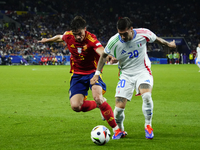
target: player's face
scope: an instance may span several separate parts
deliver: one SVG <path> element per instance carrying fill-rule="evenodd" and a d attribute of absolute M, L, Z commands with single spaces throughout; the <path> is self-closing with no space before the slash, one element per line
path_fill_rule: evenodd
<path fill-rule="evenodd" d="M 118 32 L 122 39 L 122 40 L 126 42 L 132 40 L 133 36 L 133 28 L 132 27 L 128 29 L 127 27 L 125 30 L 119 30 L 118 28 Z"/>
<path fill-rule="evenodd" d="M 76 31 L 72 31 L 73 34 L 75 39 L 77 40 L 75 41 L 82 42 L 84 40 L 85 36 L 85 34 L 86 28 L 84 29 L 80 29 Z"/>

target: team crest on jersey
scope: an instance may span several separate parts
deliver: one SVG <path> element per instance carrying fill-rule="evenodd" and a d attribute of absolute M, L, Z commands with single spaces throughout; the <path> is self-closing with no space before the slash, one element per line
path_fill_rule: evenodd
<path fill-rule="evenodd" d="M 73 44 L 69 47 L 75 48 L 74 44 Z"/>
<path fill-rule="evenodd" d="M 87 49 L 87 45 L 84 45 L 83 48 L 83 50 L 86 50 Z"/>
<path fill-rule="evenodd" d="M 140 47 L 142 46 L 142 43 L 140 42 L 136 42 L 137 46 Z"/>
<path fill-rule="evenodd" d="M 79 54 L 82 53 L 82 48 L 77 48 Z"/>

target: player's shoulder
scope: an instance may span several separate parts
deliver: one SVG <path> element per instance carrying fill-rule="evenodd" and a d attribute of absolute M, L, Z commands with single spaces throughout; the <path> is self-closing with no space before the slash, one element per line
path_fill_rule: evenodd
<path fill-rule="evenodd" d="M 72 31 L 64 31 L 66 32 L 62 35 L 73 35 Z"/>
<path fill-rule="evenodd" d="M 96 38 L 96 35 L 88 31 L 86 31 L 86 36 L 90 36 Z"/>
<path fill-rule="evenodd" d="M 88 31 L 86 31 L 85 39 L 90 41 L 91 42 L 95 43 L 93 42 L 97 41 L 97 38 L 95 34 L 91 33 Z"/>
<path fill-rule="evenodd" d="M 72 31 L 65 31 L 63 35 L 62 36 L 63 41 L 64 40 L 68 39 L 68 40 L 72 38 L 73 38 L 73 34 Z"/>
<path fill-rule="evenodd" d="M 146 28 L 138 28 L 134 29 L 137 33 L 138 34 L 147 34 L 151 35 L 153 32 Z"/>
<path fill-rule="evenodd" d="M 119 40 L 119 33 L 117 33 L 110 38 L 111 41 L 115 40 Z"/>
<path fill-rule="evenodd" d="M 120 43 L 120 37 L 119 33 L 116 33 L 116 34 L 112 36 L 109 40 L 107 44 L 107 46 L 110 50 L 114 45 L 118 44 L 119 41 Z"/>

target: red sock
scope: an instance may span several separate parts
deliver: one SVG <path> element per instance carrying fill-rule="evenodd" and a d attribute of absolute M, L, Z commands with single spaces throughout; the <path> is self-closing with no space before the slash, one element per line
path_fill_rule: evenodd
<path fill-rule="evenodd" d="M 85 99 L 81 107 L 80 111 L 85 112 L 89 111 L 96 108 L 97 106 L 96 102 L 91 100 L 92 101 L 86 100 Z"/>
<path fill-rule="evenodd" d="M 108 103 L 106 102 L 102 103 L 104 104 L 99 105 L 100 111 L 101 109 L 102 114 L 107 121 L 109 125 L 113 128 L 117 126 L 115 119 L 114 120 L 114 115 L 112 109 Z"/>

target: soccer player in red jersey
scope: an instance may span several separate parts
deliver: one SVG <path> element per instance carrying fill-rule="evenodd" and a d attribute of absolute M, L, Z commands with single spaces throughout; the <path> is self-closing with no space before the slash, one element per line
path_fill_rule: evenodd
<path fill-rule="evenodd" d="M 101 44 L 97 39 L 95 35 L 91 33 L 86 30 L 86 22 L 81 16 L 76 16 L 71 23 L 71 31 L 67 31 L 62 35 L 57 35 L 51 38 L 44 38 L 38 42 L 42 43 L 51 42 L 60 42 L 65 41 L 71 54 L 70 61 L 71 68 L 69 73 L 73 73 L 70 83 L 70 90 L 69 92 L 71 107 L 74 111 L 78 112 L 83 111 L 81 112 L 86 112 L 99 107 L 103 116 L 107 121 L 109 125 L 113 128 L 114 134 L 117 138 L 115 139 L 119 139 L 125 136 L 125 132 L 122 132 L 119 128 L 114 118 L 112 109 L 103 96 L 106 90 L 106 85 L 99 76 L 98 82 L 93 85 L 90 84 L 90 80 L 94 75 L 97 68 L 97 63 L 101 54 L 104 52 L 104 48 Z M 89 87 L 92 91 L 92 93 L 94 101 L 85 100 L 88 94 Z M 101 73 L 99 72 L 98 76 Z"/>

